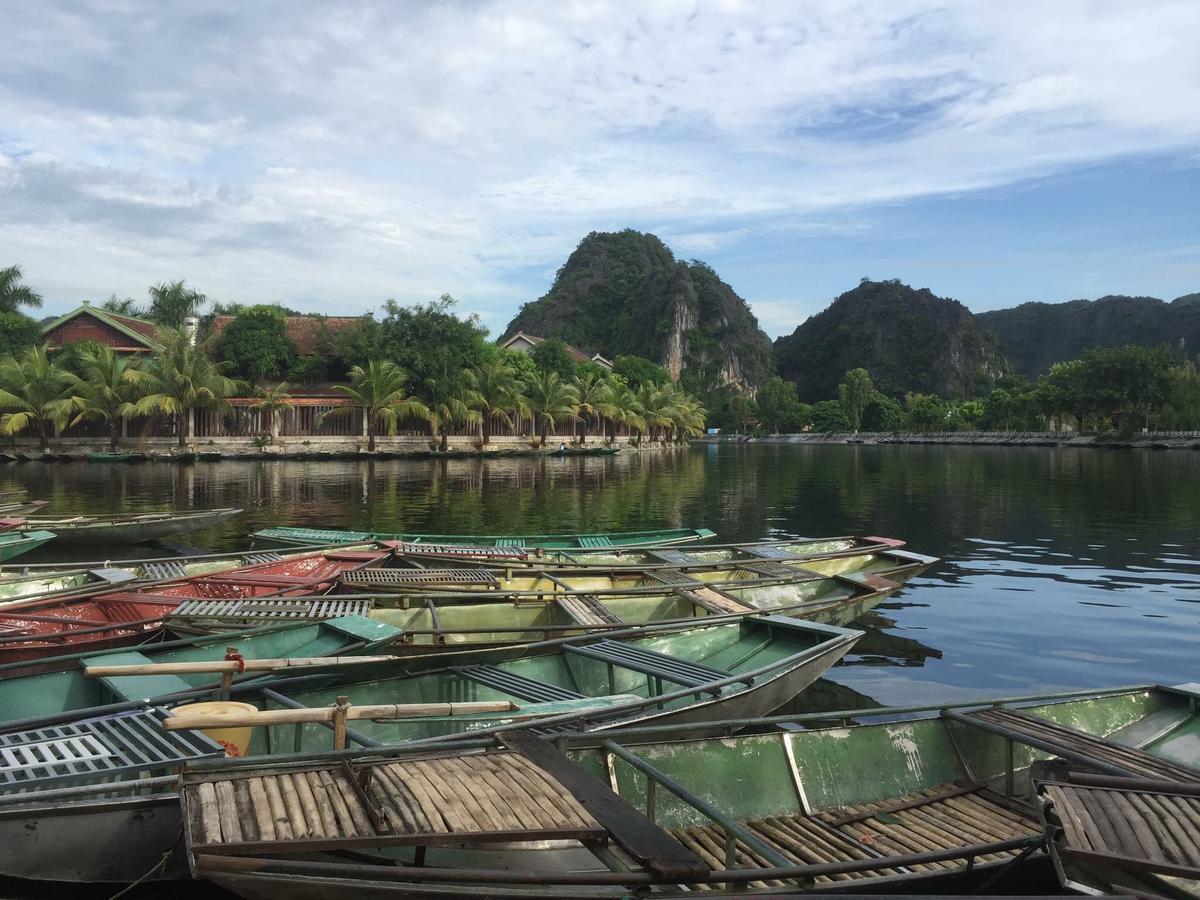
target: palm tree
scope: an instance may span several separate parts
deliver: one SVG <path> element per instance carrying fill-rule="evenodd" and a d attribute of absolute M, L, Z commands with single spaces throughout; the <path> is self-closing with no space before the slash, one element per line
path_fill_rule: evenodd
<path fill-rule="evenodd" d="M 609 418 L 611 424 L 610 443 L 616 440 L 616 425 L 624 423 L 639 434 L 646 428 L 646 422 L 643 414 L 644 410 L 637 395 L 623 379 L 610 378 L 612 411 Z"/>
<path fill-rule="evenodd" d="M 525 390 L 526 399 L 532 415 L 532 422 L 540 437 L 540 445 L 545 445 L 550 429 L 561 421 L 575 417 L 578 406 L 578 395 L 574 387 L 564 382 L 557 372 L 539 372 L 526 383 Z"/>
<path fill-rule="evenodd" d="M 336 389 L 353 401 L 353 406 L 334 408 L 323 414 L 317 422 L 323 422 L 327 417 L 353 414 L 356 408 L 361 407 L 367 423 L 368 451 L 375 452 L 378 426 L 382 424 L 389 435 L 395 433 L 399 421 L 404 418 L 416 417 L 431 421 L 431 412 L 422 402 L 407 396 L 405 388 L 406 374 L 392 362 L 384 360 L 370 360 L 365 368 L 356 365 L 349 371 L 350 385 L 335 385 Z"/>
<path fill-rule="evenodd" d="M 195 409 L 228 409 L 227 399 L 238 389 L 239 383 L 224 374 L 226 363 L 214 363 L 203 346 L 195 346 L 182 328 L 163 331 L 161 340 L 162 350 L 153 357 L 145 368 L 134 370 L 136 382 L 145 394 L 135 405 L 137 414 L 148 415 L 157 412 L 175 416 L 178 422 L 179 447 L 185 447 L 190 439 Z"/>
<path fill-rule="evenodd" d="M 29 286 L 23 283 L 23 274 L 20 265 L 14 265 L 0 270 L 0 312 L 16 312 L 20 306 L 27 306 L 31 308 L 41 308 L 44 299 Z"/>
<path fill-rule="evenodd" d="M 9 410 L 0 417 L 0 434 L 15 435 L 32 426 L 36 430 L 41 450 L 45 451 L 48 446 L 51 427 L 61 427 L 66 421 L 72 407 L 70 392 L 78 379 L 55 363 L 49 356 L 44 346 L 34 346 L 16 357 L 8 357 L 0 363 L 0 409 Z"/>
<path fill-rule="evenodd" d="M 497 419 L 509 427 L 513 427 L 513 416 L 525 416 L 527 410 L 520 383 L 513 369 L 499 357 L 465 372 L 465 388 L 464 399 L 468 406 L 479 414 L 481 444 L 486 445 L 490 442 L 492 424 Z"/>
<path fill-rule="evenodd" d="M 271 444 L 275 443 L 279 438 L 281 414 L 294 406 L 294 401 L 288 390 L 288 382 L 282 382 L 274 387 L 259 389 L 257 398 L 250 408 L 270 417 L 269 435 Z"/>
<path fill-rule="evenodd" d="M 482 417 L 480 412 L 469 405 L 467 393 L 462 385 L 449 378 L 427 379 L 425 386 L 428 397 L 429 422 L 439 443 L 439 449 L 443 452 L 448 451 L 448 439 L 447 428 L 456 422 L 479 423 Z"/>
<path fill-rule="evenodd" d="M 81 355 L 82 378 L 76 381 L 71 399 L 77 414 L 70 424 L 90 419 L 105 422 L 108 430 L 110 451 L 116 449 L 120 440 L 122 420 L 136 414 L 135 404 L 140 395 L 136 372 L 140 363 L 139 359 L 118 353 L 108 346 L 94 345 Z"/>
<path fill-rule="evenodd" d="M 612 409 L 611 398 L 611 389 L 608 383 L 602 376 L 589 372 L 584 372 L 574 379 L 574 388 L 577 394 L 577 412 L 583 424 L 581 431 L 581 444 L 586 444 L 586 439 L 588 426 L 597 419 L 602 419 Z"/>
<path fill-rule="evenodd" d="M 186 318 L 197 315 L 200 309 L 207 301 L 207 297 L 194 289 L 187 286 L 184 279 L 172 282 L 157 283 L 148 290 L 151 300 L 147 313 L 149 318 L 164 327 L 173 329 L 182 327 Z"/>

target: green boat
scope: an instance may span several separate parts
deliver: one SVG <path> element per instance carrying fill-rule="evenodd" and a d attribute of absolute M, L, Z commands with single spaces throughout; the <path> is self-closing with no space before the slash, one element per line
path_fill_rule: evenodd
<path fill-rule="evenodd" d="M 21 531 L 15 530 L 0 531 L 0 562 L 4 562 L 43 545 L 57 537 L 54 532 L 41 530 Z"/>
<path fill-rule="evenodd" d="M 86 458 L 88 462 L 95 463 L 126 463 L 143 461 L 147 458 L 145 454 L 134 452 L 95 452 L 87 454 Z"/>
<path fill-rule="evenodd" d="M 143 874 L 176 844 L 181 824 L 192 873 L 245 897 L 562 897 L 678 896 L 703 885 L 770 893 L 917 893 L 978 888 L 1006 866 L 1046 862 L 1044 831 L 1031 785 L 1034 764 L 1055 758 L 1132 774 L 1140 767 L 1165 767 L 1177 779 L 1198 779 L 1200 721 L 1194 689 L 1142 686 L 933 706 L 853 710 L 682 726 L 644 726 L 554 736 L 553 744 L 532 739 L 512 725 L 454 740 L 257 759 L 189 761 L 183 775 L 145 778 L 137 794 L 97 796 L 100 787 L 66 789 L 42 800 L 36 795 L 0 797 L 0 838 L 11 850 L 0 863 L 2 874 L 73 880 L 129 880 Z M 279 775 L 333 788 L 331 820 L 302 804 L 283 804 L 277 816 L 260 814 L 259 801 L 274 798 Z M 87 830 L 102 821 L 111 840 L 98 846 Z M 212 799 L 206 811 L 196 809 L 201 795 Z"/>
<path fill-rule="evenodd" d="M 652 531 L 620 532 L 581 534 L 466 535 L 349 531 L 304 528 L 280 527 L 261 530 L 251 534 L 255 539 L 283 545 L 306 546 L 376 540 L 398 541 L 411 544 L 422 543 L 444 545 L 489 545 L 503 547 L 536 547 L 554 549 L 664 546 L 706 540 L 716 535 L 709 529 L 670 528 Z"/>

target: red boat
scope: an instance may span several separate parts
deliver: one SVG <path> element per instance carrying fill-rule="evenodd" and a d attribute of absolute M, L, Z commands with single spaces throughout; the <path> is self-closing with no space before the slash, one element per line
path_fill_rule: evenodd
<path fill-rule="evenodd" d="M 392 549 L 373 551 L 331 551 L 167 582 L 148 583 L 142 587 L 111 590 L 86 596 L 20 601 L 0 606 L 0 664 L 29 661 L 32 665 L 0 670 L 0 678 L 60 669 L 51 657 L 142 643 L 164 636 L 163 618 L 181 602 L 198 599 L 229 600 L 274 597 L 322 595 L 334 588 L 341 573 L 381 565 L 393 556 Z"/>

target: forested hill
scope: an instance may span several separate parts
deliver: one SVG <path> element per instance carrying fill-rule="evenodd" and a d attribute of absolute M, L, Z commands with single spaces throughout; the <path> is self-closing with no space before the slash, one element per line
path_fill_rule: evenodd
<path fill-rule="evenodd" d="M 628 229 L 620 232 L 588 234 L 559 270 L 547 295 L 526 304 L 509 324 L 503 338 L 520 331 L 542 337 L 556 337 L 590 353 L 598 352 L 611 359 L 619 355 L 638 355 L 660 363 L 692 390 L 705 391 L 727 384 L 740 389 L 757 388 L 771 371 L 770 342 L 745 301 L 705 263 L 679 261 L 658 237 Z"/>
<path fill-rule="evenodd" d="M 977 319 L 996 333 L 1015 371 L 1032 379 L 1048 371 L 1052 363 L 1076 358 L 1087 348 L 1135 344 L 1153 346 L 1165 343 L 1176 345 L 1181 341 L 1188 357 L 1195 358 L 1200 352 L 1200 294 L 1190 294 L 1169 302 L 1149 297 L 1107 296 L 1094 301 L 1079 300 L 1054 304 L 1031 302 L 1012 308 L 975 314 Z"/>
<path fill-rule="evenodd" d="M 1008 372 L 1008 364 L 994 336 L 982 327 L 966 307 L 955 300 L 939 297 L 927 289 L 917 290 L 896 280 L 874 282 L 864 279 L 856 288 L 839 296 L 827 309 L 803 322 L 792 334 L 778 339 L 773 346 L 779 375 L 795 383 L 801 400 L 811 402 L 837 397 L 837 386 L 848 370 L 861 367 L 868 370 L 878 391 L 897 397 L 909 391 L 955 398 L 986 392 L 994 380 Z"/>

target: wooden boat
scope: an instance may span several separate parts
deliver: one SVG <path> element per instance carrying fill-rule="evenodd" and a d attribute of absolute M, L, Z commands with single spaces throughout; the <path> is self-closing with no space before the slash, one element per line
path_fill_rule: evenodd
<path fill-rule="evenodd" d="M 0 796 L 0 839 L 11 851 L 0 859 L 0 874 L 43 878 L 128 881 L 143 875 L 175 845 L 182 822 L 191 871 L 245 897 L 299 898 L 487 895 L 498 897 L 615 897 L 636 891 L 669 897 L 697 887 L 744 887 L 770 893 L 828 892 L 913 894 L 984 882 L 1024 851 L 1039 855 L 1043 832 L 1030 787 L 1031 763 L 1066 754 L 1080 760 L 1125 759 L 1128 766 L 1171 759 L 1190 778 L 1200 758 L 1192 736 L 1200 726 L 1194 690 L 1143 686 L 934 706 L 857 710 L 683 726 L 634 727 L 554 736 L 554 745 L 528 740 L 514 724 L 461 738 L 397 747 L 188 763 L 181 780 L 167 773 L 179 760 L 141 766 L 142 780 L 120 792 L 113 785 L 57 788 L 72 777 L 60 772 L 44 780 L 36 793 Z M 997 713 L 1022 720 L 1010 738 L 981 726 Z M 270 816 L 260 815 L 260 803 L 278 791 L 290 798 Z M 307 802 L 313 783 L 325 786 L 332 809 Z M 593 817 L 564 821 L 574 802 Z M 91 835 L 102 822 L 109 840 L 101 844 Z M 429 808 L 429 786 L 446 795 Z M 607 847 L 626 864 L 613 871 Z M 230 807 L 241 810 L 235 829 Z"/>
<path fill-rule="evenodd" d="M 24 525 L 23 521 L 19 523 L 17 527 L 5 527 L 0 519 L 0 562 L 9 560 L 43 545 L 56 538 L 56 533 L 42 530 L 29 530 L 19 529 L 19 525 Z"/>
<path fill-rule="evenodd" d="M 13 600 L 36 599 L 110 589 L 119 584 L 129 587 L 133 582 L 172 580 L 200 575 L 220 573 L 234 569 L 307 556 L 311 551 L 298 549 L 288 553 L 277 553 L 273 551 L 251 551 L 239 553 L 216 553 L 134 559 L 101 560 L 75 563 L 65 566 L 61 563 L 18 564 L 8 573 L 0 573 L 0 605 Z M 332 550 L 365 551 L 380 546 L 371 542 L 328 548 Z"/>
<path fill-rule="evenodd" d="M 121 544 L 149 542 L 210 527 L 243 511 L 235 508 L 221 508 L 196 512 L 181 513 L 163 512 L 65 517 L 58 518 L 46 517 L 33 518 L 28 521 L 31 526 L 52 530 L 61 544 Z"/>
<path fill-rule="evenodd" d="M 390 540 L 413 544 L 422 543 L 445 545 L 487 545 L 507 547 L 540 547 L 548 549 L 562 549 L 600 547 L 639 547 L 671 545 L 706 540 L 716 535 L 708 529 L 672 528 L 650 531 L 594 533 L 590 534 L 559 534 L 469 535 L 346 531 L 322 529 L 282 527 L 261 530 L 252 534 L 252 538 L 277 544 L 305 546 L 373 540 Z"/>
<path fill-rule="evenodd" d="M 136 452 L 95 452 L 87 454 L 86 458 L 88 462 L 95 463 L 126 463 L 143 461 L 147 458 L 145 454 Z"/>
<path fill-rule="evenodd" d="M 8 501 L 0 502 L 0 516 L 14 517 L 34 512 L 43 508 L 48 505 L 48 501 L 38 500 L 32 501 L 18 498 Z"/>
<path fill-rule="evenodd" d="M 218 597 L 255 598 L 282 598 L 318 594 L 336 584 L 336 577 L 350 568 L 378 564 L 389 557 L 389 551 L 368 552 L 329 551 L 259 564 L 231 572 L 196 576 L 172 582 L 155 583 L 152 590 L 131 587 L 85 596 L 18 601 L 0 607 L 0 663 L 29 663 L 28 671 L 49 671 L 57 666 L 54 655 L 137 644 L 163 637 L 162 621 L 165 615 L 186 600 Z M 5 669 L 10 677 L 27 669 Z"/>
<path fill-rule="evenodd" d="M 839 536 L 830 538 L 779 540 L 732 544 L 706 544 L 682 549 L 675 547 L 635 548 L 606 548 L 555 550 L 488 545 L 443 545 L 434 543 L 391 541 L 382 542 L 394 548 L 398 557 L 418 566 L 436 565 L 455 566 L 474 565 L 511 570 L 521 568 L 563 568 L 580 570 L 593 567 L 604 570 L 669 568 L 684 571 L 742 563 L 784 563 L 821 558 L 845 557 L 901 549 L 905 541 L 883 537 Z"/>

